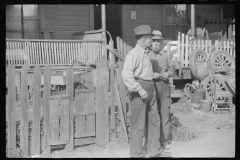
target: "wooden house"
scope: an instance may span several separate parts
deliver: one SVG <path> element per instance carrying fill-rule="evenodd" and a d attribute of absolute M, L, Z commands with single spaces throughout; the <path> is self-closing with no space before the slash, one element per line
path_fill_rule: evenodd
<path fill-rule="evenodd" d="M 25 39 L 76 39 L 76 33 L 101 29 L 101 4 L 89 4 L 85 5 L 79 4 L 72 5 L 68 4 L 62 4 L 60 5 L 7 5 L 6 10 L 6 38 Z M 171 40 L 176 40 L 179 31 L 186 34 L 191 27 L 191 18 L 190 5 L 182 4 L 161 5 L 157 4 L 142 5 L 138 4 L 132 5 L 118 5 L 110 4 L 106 6 L 106 28 L 110 33 L 115 42 L 117 36 L 121 37 L 125 42 L 131 46 L 135 46 L 135 38 L 132 36 L 134 27 L 144 24 L 150 25 L 153 30 L 160 30 L 165 38 Z M 197 27 L 206 27 L 209 33 L 217 32 L 221 30 L 227 33 L 227 28 L 231 22 L 230 21 L 226 21 L 222 18 L 234 18 L 235 14 L 234 5 L 208 4 L 197 4 L 195 7 L 195 22 Z M 224 25 L 226 29 L 222 27 Z"/>

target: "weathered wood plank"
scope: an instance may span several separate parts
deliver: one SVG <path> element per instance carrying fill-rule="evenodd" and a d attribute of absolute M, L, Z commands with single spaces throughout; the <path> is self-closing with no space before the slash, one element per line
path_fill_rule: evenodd
<path fill-rule="evenodd" d="M 96 138 L 94 137 L 91 137 L 87 138 L 75 139 L 75 146 L 84 145 L 88 144 L 92 144 L 96 143 Z"/>
<path fill-rule="evenodd" d="M 81 115 L 83 116 L 77 116 L 76 119 L 76 129 L 75 136 L 81 134 L 79 135 L 84 134 L 86 133 L 85 126 L 85 115 Z M 78 93 L 80 94 L 76 94 L 76 113 L 80 112 L 84 112 L 85 110 L 85 104 L 84 97 L 84 93 Z"/>
<path fill-rule="evenodd" d="M 126 88 L 122 78 L 121 74 L 123 67 L 124 62 L 122 61 L 120 61 L 119 66 L 119 71 L 117 75 L 118 76 L 119 84 L 120 99 L 122 103 L 123 109 L 124 117 L 126 117 Z"/>
<path fill-rule="evenodd" d="M 116 139 L 116 125 L 115 108 L 115 95 L 114 97 L 115 89 L 115 57 L 113 53 L 109 52 L 111 56 L 110 73 L 110 77 L 111 75 L 110 80 L 111 82 L 110 83 L 111 87 L 110 85 L 111 99 L 111 139 L 114 140 Z M 113 49 L 114 43 L 113 45 L 113 41 L 108 42 L 111 44 L 109 44 Z"/>
<path fill-rule="evenodd" d="M 48 143 L 49 136 L 48 138 L 49 126 L 49 97 L 51 94 L 50 82 L 51 74 L 51 69 L 49 65 L 47 65 L 44 69 L 44 82 L 43 99 L 43 104 L 44 120 L 44 135 L 43 150 L 46 151 L 48 146 L 47 141 Z"/>
<path fill-rule="evenodd" d="M 95 123 L 95 114 L 91 114 L 93 115 L 86 115 L 86 133 L 95 133 L 96 130 L 94 129 L 96 128 Z M 89 111 L 95 111 L 94 96 L 94 92 L 89 92 L 91 93 L 85 93 L 86 103 L 86 110 Z"/>
<path fill-rule="evenodd" d="M 96 110 L 96 126 L 97 124 L 96 133 L 96 140 L 98 145 L 102 146 L 108 143 L 109 141 L 109 126 L 108 103 L 108 94 L 109 74 L 107 62 L 107 49 L 105 44 L 103 44 L 103 55 L 99 62 L 97 66 L 97 78 L 96 97 L 96 105 L 97 103 Z"/>
<path fill-rule="evenodd" d="M 34 112 L 33 124 L 32 147 L 32 154 L 35 155 L 39 155 L 40 153 L 40 111 L 41 93 L 41 70 L 39 65 L 37 65 L 34 69 L 34 82 L 33 99 L 33 114 Z"/>
<path fill-rule="evenodd" d="M 115 93 L 118 105 L 119 113 L 119 114 L 121 118 L 122 127 L 123 127 L 125 135 L 126 140 L 128 141 L 128 137 L 127 132 L 125 119 L 123 110 L 122 106 L 123 108 L 120 98 L 119 88 L 117 84 L 119 83 L 117 83 L 117 79 L 115 76 Z"/>
<path fill-rule="evenodd" d="M 69 141 L 69 133 L 70 129 L 69 131 L 70 126 L 69 115 L 69 99 L 60 99 L 61 117 L 60 115 L 60 141 Z"/>
<path fill-rule="evenodd" d="M 28 136 L 29 138 L 28 120 L 28 98 L 29 100 L 28 96 L 27 81 L 27 71 L 28 67 L 26 65 L 22 67 L 21 72 L 21 99 L 20 97 L 21 105 L 21 119 L 20 126 L 21 124 L 20 133 L 20 147 L 24 155 L 29 155 L 29 141 Z"/>
<path fill-rule="evenodd" d="M 15 69 L 13 65 L 9 65 L 8 70 L 7 68 L 8 83 L 7 81 L 8 87 L 7 85 L 8 91 L 8 99 L 7 103 L 8 109 L 7 107 L 8 121 L 8 148 L 12 148 L 15 149 L 16 147 L 16 120 L 15 122 L 16 108 L 15 106 L 16 102 L 16 98 L 15 81 Z"/>
<path fill-rule="evenodd" d="M 50 100 L 50 137 L 51 137 L 49 141 L 53 141 L 55 142 L 59 141 L 59 100 Z"/>
<path fill-rule="evenodd" d="M 70 114 L 70 142 L 68 147 L 70 151 L 73 151 L 74 147 L 74 134 L 73 136 L 74 132 L 73 119 L 73 108 L 74 92 L 74 79 L 73 70 L 72 66 L 69 66 L 67 71 L 66 84 L 66 93 L 69 94 L 70 98 L 69 98 Z"/>
<path fill-rule="evenodd" d="M 119 58 L 124 61 L 125 57 L 124 54 L 120 55 L 122 54 L 118 54 L 120 53 L 116 51 L 111 47 L 107 45 L 107 48 L 110 52 L 111 50 L 111 54 L 112 53 Z"/>

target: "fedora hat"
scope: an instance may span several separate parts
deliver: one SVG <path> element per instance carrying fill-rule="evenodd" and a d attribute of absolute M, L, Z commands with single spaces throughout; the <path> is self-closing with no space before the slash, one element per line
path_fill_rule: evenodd
<path fill-rule="evenodd" d="M 147 25 L 143 25 L 136 27 L 134 30 L 134 35 L 131 36 L 135 36 L 146 35 L 150 35 L 154 36 L 155 35 L 151 33 L 151 27 Z"/>
<path fill-rule="evenodd" d="M 166 39 L 162 37 L 162 33 L 160 31 L 156 30 L 155 30 L 151 33 L 155 35 L 151 38 L 154 39 L 163 39 L 161 40 Z"/>

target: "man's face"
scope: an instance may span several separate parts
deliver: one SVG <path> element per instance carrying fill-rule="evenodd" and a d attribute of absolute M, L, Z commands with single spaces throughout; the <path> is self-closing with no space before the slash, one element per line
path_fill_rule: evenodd
<path fill-rule="evenodd" d="M 152 38 L 151 40 L 152 36 L 151 35 L 147 35 L 146 37 L 145 35 L 143 41 L 145 48 L 149 48 L 147 49 L 151 48 L 152 42 Z"/>
<path fill-rule="evenodd" d="M 155 39 L 153 39 L 152 42 L 152 49 L 155 51 L 159 51 L 162 44 L 163 44 L 163 40 Z"/>

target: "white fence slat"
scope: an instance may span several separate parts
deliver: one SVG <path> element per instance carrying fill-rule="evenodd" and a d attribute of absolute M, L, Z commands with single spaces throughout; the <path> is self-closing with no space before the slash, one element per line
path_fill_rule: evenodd
<path fill-rule="evenodd" d="M 186 38 L 185 48 L 186 46 L 186 52 L 185 61 L 186 67 L 189 67 L 189 56 L 188 43 L 189 43 L 188 38 L 189 40 L 188 36 L 187 34 L 185 40 Z"/>
<path fill-rule="evenodd" d="M 178 41 L 177 54 L 178 52 L 177 60 L 180 61 L 181 54 L 180 50 L 181 46 L 180 36 L 180 32 L 178 32 Z"/>
<path fill-rule="evenodd" d="M 181 52 L 181 62 L 182 62 L 184 67 L 185 67 L 184 58 L 184 35 L 182 32 L 181 37 L 181 50 L 180 48 Z"/>

